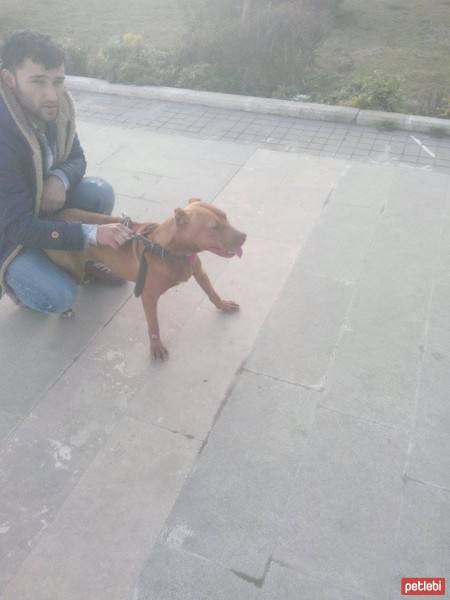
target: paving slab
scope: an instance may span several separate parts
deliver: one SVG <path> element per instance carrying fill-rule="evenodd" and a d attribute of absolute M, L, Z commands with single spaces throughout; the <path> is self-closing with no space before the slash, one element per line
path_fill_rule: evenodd
<path fill-rule="evenodd" d="M 375 210 L 381 210 L 386 202 L 386 198 L 389 193 L 392 186 L 392 181 L 399 168 L 388 164 L 381 165 L 371 164 L 360 164 L 348 163 L 346 167 L 343 175 L 339 181 L 339 185 L 334 188 L 330 201 L 334 204 L 348 204 L 359 206 L 371 207 Z"/>
<path fill-rule="evenodd" d="M 201 557 L 184 552 L 158 544 L 152 552 L 139 580 L 133 600 L 228 600 L 232 598 L 238 600 L 256 600 L 260 598 L 259 591 L 252 583 L 247 582 L 229 570 L 224 569 Z"/>
<path fill-rule="evenodd" d="M 129 195 L 116 193 L 115 198 L 115 206 L 114 213 L 118 216 L 126 215 L 136 222 L 161 222 L 172 215 L 170 208 L 159 202 L 154 200 L 147 200 Z M 107 181 L 111 183 L 114 179 L 111 170 L 97 171 L 93 174 L 102 176 Z"/>
<path fill-rule="evenodd" d="M 379 220 L 379 211 L 371 207 L 335 203 L 332 195 L 329 201 L 322 212 L 320 220 L 311 233 L 302 250 L 301 261 L 304 268 L 310 272 L 322 277 L 353 284 L 359 277 L 367 251 Z"/>
<path fill-rule="evenodd" d="M 388 592 L 391 566 L 395 547 L 395 526 L 400 505 L 403 484 L 402 477 L 407 451 L 407 437 L 393 430 L 320 408 L 316 414 L 316 422 L 309 436 L 306 453 L 303 459 L 284 514 L 284 526 L 273 556 L 275 560 L 298 569 L 304 574 L 320 580 L 324 575 L 337 586 L 357 592 L 370 599 L 385 598 Z"/>
<path fill-rule="evenodd" d="M 304 269 L 300 258 L 297 262 L 288 281 L 273 308 L 256 342 L 254 351 L 244 366 L 251 371 L 268 375 L 298 384 L 319 390 L 324 388 L 328 366 L 340 335 L 340 331 L 346 314 L 353 290 L 351 284 L 319 276 Z"/>
<path fill-rule="evenodd" d="M 439 258 L 436 270 L 436 279 L 446 279 L 450 278 L 450 267 L 449 269 L 450 261 L 450 194 L 448 194 L 447 206 L 444 215 L 441 232 L 440 245 Z"/>
<path fill-rule="evenodd" d="M 401 516 L 399 521 L 397 550 L 393 566 L 393 573 L 390 591 L 389 600 L 402 600 L 405 596 L 400 593 L 400 582 L 403 577 L 447 577 L 447 587 L 450 570 L 450 548 L 448 542 L 450 535 L 450 490 L 446 490 L 416 482 L 407 480 L 405 485 Z"/>
<path fill-rule="evenodd" d="M 261 593 L 261 599 L 268 600 L 299 600 L 299 598 L 305 598 L 317 600 L 365 600 L 365 596 L 353 591 L 346 590 L 338 587 L 331 582 L 326 580 L 326 573 L 323 574 L 325 579 L 314 579 L 285 566 L 272 562 L 264 583 Z"/>
<path fill-rule="evenodd" d="M 301 244 L 306 238 L 319 217 L 330 194 L 345 169 L 345 165 L 342 161 L 331 159 L 325 160 L 316 165 L 313 158 L 309 156 L 284 155 L 280 157 L 280 153 L 267 150 L 258 150 L 240 170 L 219 196 L 233 212 L 237 210 L 249 236 L 287 243 Z"/>
<path fill-rule="evenodd" d="M 0 513 L 1 530 L 0 543 L 0 593 L 17 571 L 24 560 L 38 542 L 39 538 L 54 518 L 58 510 L 78 481 L 81 473 L 88 465 L 92 457 L 81 448 L 69 443 L 52 424 L 38 418 L 28 418 L 5 440 L 0 459 L 0 476 L 1 490 Z"/>
<path fill-rule="evenodd" d="M 417 409 L 414 429 L 411 440 L 411 456 L 408 466 L 407 473 L 410 477 L 450 489 L 450 445 L 448 433 L 450 424 L 450 416 L 448 408 L 450 377 L 450 343 L 448 335 L 448 329 L 431 328 L 428 333 L 420 379 L 417 401 Z"/>
<path fill-rule="evenodd" d="M 144 173 L 138 169 L 134 170 L 127 170 L 109 166 L 107 163 L 96 167 L 90 166 L 90 174 L 104 178 L 113 186 L 115 193 L 121 195 L 142 200 L 141 204 L 148 207 L 148 203 L 155 201 L 155 195 L 154 188 L 161 180 L 163 176 Z"/>
<path fill-rule="evenodd" d="M 87 162 L 90 168 L 95 168 L 101 165 L 107 159 L 124 147 L 129 139 L 129 128 L 124 128 L 116 127 L 114 136 L 109 135 L 111 132 L 109 126 L 96 122 L 85 122 L 81 121 L 77 126 L 77 131 L 84 148 Z"/>
<path fill-rule="evenodd" d="M 68 319 L 55 315 L 42 315 L 16 306 L 7 298 L 2 299 L 0 310 L 0 326 L 2 341 L 2 366 L 0 382 L 0 408 L 15 414 L 26 415 L 45 391 L 84 349 L 92 338 L 102 329 L 131 293 L 129 285 L 114 289 L 106 289 L 94 283 L 80 287 L 74 308 L 74 316 Z M 23 364 L 27 365 L 27 376 L 23 377 Z"/>
<path fill-rule="evenodd" d="M 199 447 L 198 442 L 125 418 L 115 430 L 108 443 L 91 465 L 74 492 L 63 506 L 57 518 L 44 533 L 37 552 L 32 552 L 2 594 L 5 600 L 32 598 L 36 600 L 63 598 L 67 600 L 98 600 L 99 596 L 120 600 L 130 597 L 137 577 L 143 567 L 146 554 L 154 542 L 191 467 L 192 460 Z"/>
<path fill-rule="evenodd" d="M 1 410 L 0 411 L 0 444 L 3 439 L 7 437 L 8 435 L 13 429 L 21 420 L 20 415 L 14 414 Z"/>
<path fill-rule="evenodd" d="M 417 380 L 422 355 L 419 345 L 421 337 L 413 330 L 408 333 L 401 331 L 398 339 L 394 339 L 396 332 L 395 327 L 390 336 L 385 336 L 383 332 L 359 333 L 351 330 L 345 331 L 339 341 L 333 361 L 329 368 L 323 405 L 337 411 L 408 431 L 412 426 L 416 403 Z"/>
<path fill-rule="evenodd" d="M 211 140 L 197 140 L 193 143 L 187 138 L 172 136 L 112 125 L 99 129 L 96 123 L 91 124 L 84 123 L 83 138 L 87 139 L 86 145 L 91 148 L 92 157 L 88 155 L 90 173 L 101 176 L 110 181 L 119 194 L 160 202 L 164 202 L 165 206 L 171 208 L 185 204 L 190 197 L 200 197 L 211 201 L 256 149 L 231 142 L 218 142 Z"/>
<path fill-rule="evenodd" d="M 230 393 L 226 398 L 214 426 L 213 432 L 230 437 L 244 439 L 254 444 L 256 448 L 259 444 L 263 443 L 267 451 L 294 453 L 302 449 L 301 439 L 306 439 L 314 421 L 315 410 L 321 396 L 315 392 L 265 376 L 252 373 L 243 369 L 239 374 Z"/>
<path fill-rule="evenodd" d="M 446 279 L 435 279 L 432 292 L 429 325 L 430 328 L 437 328 L 446 331 L 450 331 L 450 278 Z"/>
<path fill-rule="evenodd" d="M 123 147 L 106 158 L 101 163 L 132 171 L 136 170 L 157 176 L 167 176 L 181 178 L 189 176 L 194 177 L 200 173 L 204 177 L 213 170 L 215 177 L 226 176 L 235 171 L 234 167 L 239 167 L 253 153 L 252 149 L 232 142 L 216 142 L 212 140 L 197 140 L 194 145 L 188 138 L 177 136 L 169 136 L 157 133 L 151 134 L 137 130 L 122 130 L 118 134 L 116 126 L 110 126 L 104 133 L 107 139 L 114 138 L 117 133 L 122 140 Z M 204 165 L 208 163 L 208 168 L 205 173 Z"/>
<path fill-rule="evenodd" d="M 324 405 L 339 411 L 394 426 L 410 428 L 415 414 L 418 373 L 428 318 L 434 275 L 439 253 L 439 242 L 446 199 L 441 190 L 447 187 L 446 176 L 425 174 L 420 179 L 415 173 L 411 175 L 399 168 L 392 180 L 385 207 L 376 228 L 356 286 L 341 339 L 336 350 L 334 362 L 331 366 Z"/>
<path fill-rule="evenodd" d="M 263 576 L 279 533 L 279 519 L 300 462 L 317 400 L 312 391 L 245 372 L 239 378 L 189 480 L 183 490 L 165 526 L 161 539 L 167 546 L 205 557 L 248 578 L 257 580 Z M 252 416 L 245 420 L 246 414 Z"/>
<path fill-rule="evenodd" d="M 39 348 L 39 345 L 32 344 L 25 347 L 21 354 L 21 359 L 27 366 L 27 378 L 23 377 L 23 365 L 14 357 L 4 356 L 1 363 L 2 375 L 0 382 L 0 409 L 17 417 L 25 417 L 47 388 L 51 386 L 58 377 L 60 372 L 70 364 L 70 360 L 60 359 L 56 353 L 47 352 Z M 39 355 L 39 362 L 36 360 Z"/>

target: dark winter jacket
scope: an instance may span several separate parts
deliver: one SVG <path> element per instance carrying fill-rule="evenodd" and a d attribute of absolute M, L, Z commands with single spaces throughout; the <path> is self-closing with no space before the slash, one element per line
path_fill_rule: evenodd
<path fill-rule="evenodd" d="M 34 129 L 27 116 L 11 92 L 0 80 L 0 297 L 4 287 L 4 275 L 8 265 L 23 247 L 62 250 L 79 250 L 85 247 L 85 236 L 80 224 L 57 222 L 40 218 L 44 176 L 42 151 Z M 75 131 L 75 119 L 73 101 L 67 92 L 60 104 L 59 115 L 54 127 L 56 142 L 56 167 L 65 174 L 71 186 L 79 182 L 84 175 L 86 168 L 84 155 Z"/>

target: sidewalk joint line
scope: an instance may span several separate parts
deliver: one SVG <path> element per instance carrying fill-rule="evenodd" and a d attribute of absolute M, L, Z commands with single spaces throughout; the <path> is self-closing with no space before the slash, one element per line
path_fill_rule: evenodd
<path fill-rule="evenodd" d="M 252 374 L 264 377 L 287 384 L 302 388 L 307 390 L 316 392 L 321 393 L 324 389 L 323 383 L 313 384 L 307 385 L 309 384 L 304 384 L 297 382 L 295 382 L 272 375 L 265 373 L 259 372 L 251 369 L 247 367 L 243 367 L 242 371 L 246 372 L 253 373 Z"/>

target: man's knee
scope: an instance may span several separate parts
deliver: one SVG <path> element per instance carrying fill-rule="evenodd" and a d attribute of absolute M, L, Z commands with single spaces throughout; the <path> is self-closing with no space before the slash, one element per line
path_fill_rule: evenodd
<path fill-rule="evenodd" d="M 70 208 L 79 208 L 93 212 L 107 214 L 111 214 L 114 206 L 115 198 L 113 187 L 108 182 L 101 178 L 95 177 L 84 177 L 73 189 L 69 190 L 68 201 L 65 205 Z"/>
<path fill-rule="evenodd" d="M 110 183 L 100 178 L 97 178 L 97 182 L 99 197 L 99 212 L 106 214 L 111 214 L 113 210 L 115 202 L 115 196 L 113 188 Z"/>

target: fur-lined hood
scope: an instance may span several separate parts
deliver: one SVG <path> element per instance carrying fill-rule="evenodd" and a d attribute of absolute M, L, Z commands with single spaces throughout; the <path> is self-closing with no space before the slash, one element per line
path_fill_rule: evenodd
<path fill-rule="evenodd" d="M 55 123 L 56 127 L 56 155 L 55 159 L 56 163 L 64 162 L 70 154 L 75 135 L 75 111 L 74 104 L 69 92 L 65 91 L 59 104 L 59 110 L 57 119 Z M 34 152 L 40 153 L 40 147 L 31 122 L 26 113 L 18 102 L 14 94 L 6 85 L 0 75 L 0 96 L 3 100 L 7 109 L 14 122 L 31 147 Z M 0 74 L 1 72 L 1 63 L 0 65 Z"/>

